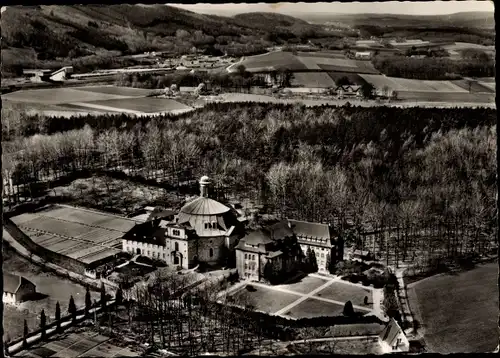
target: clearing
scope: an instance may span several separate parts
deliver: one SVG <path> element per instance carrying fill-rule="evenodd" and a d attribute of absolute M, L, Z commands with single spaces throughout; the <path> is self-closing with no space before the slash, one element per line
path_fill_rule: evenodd
<path fill-rule="evenodd" d="M 262 311 L 268 313 L 273 313 L 278 311 L 300 298 L 298 295 L 297 295 L 255 285 L 251 285 L 255 290 L 250 292 L 246 287 L 231 295 L 235 300 L 237 304 L 252 305 L 254 310 Z"/>
<path fill-rule="evenodd" d="M 143 97 L 148 95 L 153 92 L 153 90 L 140 88 L 123 87 L 119 87 L 111 85 L 107 86 L 94 86 L 76 87 L 72 89 L 88 92 L 106 94 L 124 96 L 139 97 Z"/>
<path fill-rule="evenodd" d="M 415 318 L 424 328 L 424 338 L 429 352 L 440 353 L 455 353 L 492 352 L 498 344 L 498 307 L 499 303 L 498 282 L 498 262 L 481 265 L 472 270 L 453 275 L 438 275 L 421 280 L 408 286 L 408 296 L 411 310 Z"/>
<path fill-rule="evenodd" d="M 264 54 L 247 57 L 241 61 L 230 66 L 228 70 L 232 72 L 236 72 L 239 65 L 244 65 L 247 71 L 252 72 L 267 69 L 273 69 L 286 68 L 293 71 L 307 70 L 308 68 L 291 53 L 278 51 L 279 52 L 272 52 Z"/>
<path fill-rule="evenodd" d="M 345 283 L 339 282 L 334 282 L 319 292 L 314 295 L 319 297 L 338 301 L 343 302 L 351 301 L 353 305 L 364 306 L 368 308 L 372 308 L 373 302 L 372 291 L 368 289 L 362 287 L 358 287 L 352 284 Z M 368 298 L 368 305 L 364 305 L 364 299 L 366 295 Z"/>
<path fill-rule="evenodd" d="M 184 198 L 161 188 L 140 184 L 127 180 L 116 179 L 104 176 L 95 176 L 88 178 L 84 178 L 75 180 L 68 185 L 56 187 L 50 191 L 50 195 L 65 197 L 69 198 L 69 204 L 97 208 L 101 210 L 116 212 L 127 215 L 133 213 L 147 205 L 157 202 L 166 207 L 170 207 L 174 208 L 183 204 Z"/>

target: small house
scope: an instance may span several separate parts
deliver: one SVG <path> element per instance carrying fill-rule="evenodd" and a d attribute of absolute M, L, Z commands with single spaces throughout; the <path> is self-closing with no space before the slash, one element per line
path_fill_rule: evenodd
<path fill-rule="evenodd" d="M 36 290 L 36 286 L 31 282 L 22 276 L 16 275 L 10 273 L 4 272 L 3 275 L 3 303 L 12 304 L 16 304 L 27 300 L 31 296 L 35 294 Z"/>
<path fill-rule="evenodd" d="M 395 320 L 392 317 L 388 324 L 380 334 L 378 340 L 381 347 L 383 353 L 394 353 L 409 352 L 409 342 L 404 332 Z"/>

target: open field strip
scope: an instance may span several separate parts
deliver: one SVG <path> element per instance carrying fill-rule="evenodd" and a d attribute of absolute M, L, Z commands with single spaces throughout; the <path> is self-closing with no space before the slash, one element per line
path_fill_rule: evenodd
<path fill-rule="evenodd" d="M 75 87 L 72 88 L 76 90 L 94 93 L 98 93 L 112 95 L 137 97 L 141 97 L 146 96 L 154 90 L 140 88 L 124 87 L 120 87 L 112 85 L 108 85 L 106 86 L 93 86 Z"/>
<path fill-rule="evenodd" d="M 293 74 L 292 83 L 300 86 L 312 88 L 325 88 L 334 87 L 335 83 L 331 77 L 327 73 L 321 72 L 317 72 L 303 73 L 297 72 Z"/>
<path fill-rule="evenodd" d="M 109 106 L 101 105 L 91 103 L 77 102 L 73 102 L 75 103 L 71 103 L 71 104 L 82 107 L 86 107 L 106 111 L 116 112 L 134 114 L 140 114 L 144 112 L 125 109 L 123 108 L 117 108 Z"/>
<path fill-rule="evenodd" d="M 43 88 L 45 89 L 26 90 L 22 90 L 2 95 L 2 99 L 9 100 L 15 102 L 25 102 L 49 104 L 59 104 L 75 102 L 83 102 L 100 100 L 121 99 L 130 98 L 130 96 L 125 96 L 113 94 L 95 93 L 69 88 Z"/>

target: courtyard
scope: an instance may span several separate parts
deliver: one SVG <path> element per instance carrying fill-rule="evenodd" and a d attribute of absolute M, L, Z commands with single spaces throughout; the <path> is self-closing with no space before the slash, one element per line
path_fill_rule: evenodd
<path fill-rule="evenodd" d="M 360 314 L 367 314 L 374 313 L 373 289 L 355 284 L 343 282 L 337 277 L 324 277 L 313 273 L 296 282 L 273 286 L 257 282 L 243 282 L 227 292 L 233 303 L 243 306 L 249 305 L 256 310 L 271 314 L 297 319 L 324 316 L 335 316 L 342 315 L 345 303 L 350 300 L 353 304 L 354 311 Z M 364 304 L 365 295 L 368 299 L 368 304 Z"/>

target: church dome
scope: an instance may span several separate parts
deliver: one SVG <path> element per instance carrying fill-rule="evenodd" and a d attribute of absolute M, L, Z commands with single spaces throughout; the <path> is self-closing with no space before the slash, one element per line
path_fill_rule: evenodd
<path fill-rule="evenodd" d="M 189 215 L 220 215 L 230 211 L 230 208 L 219 202 L 215 200 L 205 197 L 199 197 L 194 200 L 188 203 L 181 208 L 180 212 Z"/>

